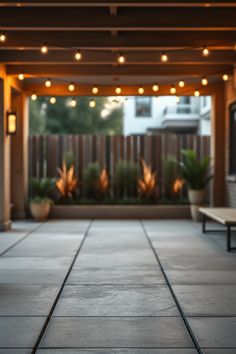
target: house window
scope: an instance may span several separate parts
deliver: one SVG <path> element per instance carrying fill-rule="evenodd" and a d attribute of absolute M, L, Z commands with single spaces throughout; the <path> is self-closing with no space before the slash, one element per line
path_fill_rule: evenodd
<path fill-rule="evenodd" d="M 177 106 L 177 113 L 180 114 L 190 114 L 191 112 L 190 101 L 190 97 L 188 96 L 181 96 Z"/>
<path fill-rule="evenodd" d="M 229 145 L 229 174 L 231 174 L 236 175 L 236 102 L 230 106 L 230 129 L 229 140 L 230 138 Z"/>
<path fill-rule="evenodd" d="M 135 114 L 137 118 L 140 118 L 151 117 L 151 97 L 136 97 L 135 100 Z"/>

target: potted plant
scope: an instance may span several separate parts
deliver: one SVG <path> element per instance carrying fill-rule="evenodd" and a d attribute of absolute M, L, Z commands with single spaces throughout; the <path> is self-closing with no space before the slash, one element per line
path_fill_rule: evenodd
<path fill-rule="evenodd" d="M 32 215 L 36 221 L 42 221 L 46 220 L 50 211 L 50 206 L 51 208 L 52 201 L 49 197 L 50 193 L 54 187 L 55 183 L 53 179 L 49 178 L 44 178 L 40 179 L 32 178 L 31 181 L 31 186 L 32 198 L 30 201 L 30 210 Z"/>
<path fill-rule="evenodd" d="M 191 206 L 191 211 L 192 217 L 195 221 L 199 221 L 199 215 L 198 211 L 199 207 L 204 203 L 205 197 L 205 190 L 207 185 L 212 178 L 213 177 L 210 173 L 210 164 L 211 158 L 207 156 L 202 158 L 201 160 L 197 160 L 196 152 L 192 150 L 181 150 L 183 156 L 183 160 L 180 164 L 181 172 L 183 180 L 187 183 L 188 187 L 188 196 Z"/>

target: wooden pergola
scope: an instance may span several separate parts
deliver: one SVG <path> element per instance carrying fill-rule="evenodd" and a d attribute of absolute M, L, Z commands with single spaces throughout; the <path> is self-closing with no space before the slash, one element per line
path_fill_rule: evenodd
<path fill-rule="evenodd" d="M 212 200 L 213 205 L 222 205 L 224 201 L 224 171 L 225 101 L 224 97 L 225 85 L 221 75 L 226 74 L 234 80 L 236 56 L 236 1 L 202 0 L 151 0 L 147 1 L 133 0 L 112 0 L 108 1 L 90 0 L 85 1 L 77 0 L 30 0 L 14 1 L 0 1 L 0 34 L 4 36 L 0 42 L 0 209 L 0 229 L 7 229 L 10 224 L 10 202 L 15 204 L 19 217 L 23 216 L 27 192 L 27 140 L 28 130 L 27 98 L 33 93 L 40 95 L 92 95 L 92 89 L 95 84 L 99 89 L 99 95 L 114 95 L 116 86 L 121 86 L 123 95 L 137 95 L 139 85 L 144 88 L 145 95 L 169 95 L 171 85 L 175 85 L 178 95 L 192 95 L 197 88 L 202 95 L 211 95 L 213 99 L 212 130 L 212 155 L 214 159 L 214 178 Z M 6 112 L 12 108 L 17 110 L 19 121 L 19 130 L 17 136 L 10 138 L 6 133 Z M 201 86 L 201 77 L 206 77 L 210 83 L 206 86 Z M 125 55 L 125 64 L 120 64 L 117 59 L 118 55 Z M 68 85 L 72 81 L 76 87 L 73 92 L 68 91 Z M 52 79 L 52 86 L 47 88 L 44 83 L 47 78 Z M 170 59 L 166 62 L 160 60 L 164 51 Z M 82 55 L 82 60 L 75 60 L 75 54 L 78 50 Z M 179 79 L 186 83 L 182 89 L 178 87 Z M 157 83 L 159 87 L 158 93 L 153 91 L 152 86 Z M 211 52 L 205 57 L 202 52 L 205 47 Z M 48 52 L 44 55 L 40 50 L 44 44 Z M 23 74 L 25 79 L 21 82 L 18 78 L 18 74 Z"/>

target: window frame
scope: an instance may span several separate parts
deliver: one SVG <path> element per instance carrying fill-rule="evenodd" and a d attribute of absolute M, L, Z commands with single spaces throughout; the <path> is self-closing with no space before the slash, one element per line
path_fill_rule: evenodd
<path fill-rule="evenodd" d="M 229 105 L 229 132 L 228 141 L 229 157 L 229 161 L 228 170 L 229 176 L 236 176 L 236 101 Z"/>
<path fill-rule="evenodd" d="M 135 111 L 134 114 L 135 118 L 139 119 L 143 119 L 152 118 L 152 108 L 153 110 L 152 103 L 152 97 L 150 96 L 145 96 L 139 97 L 141 96 L 136 96 L 135 99 L 135 108 L 134 106 Z M 149 112 L 147 112 L 151 114 L 143 115 L 138 115 L 137 108 L 137 104 L 139 99 L 148 99 L 149 101 Z"/>

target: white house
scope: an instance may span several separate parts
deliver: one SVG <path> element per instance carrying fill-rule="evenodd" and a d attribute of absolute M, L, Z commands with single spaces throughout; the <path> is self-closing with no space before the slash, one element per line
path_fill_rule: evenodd
<path fill-rule="evenodd" d="M 178 102 L 175 96 L 163 96 L 159 97 L 145 96 L 137 96 L 133 97 L 128 97 L 124 104 L 124 116 L 123 131 L 124 135 L 142 134 L 156 132 L 193 133 L 197 133 L 203 135 L 211 135 L 211 130 L 210 116 L 211 114 L 211 97 L 209 96 L 196 97 L 192 96 L 183 96 L 179 97 Z"/>

